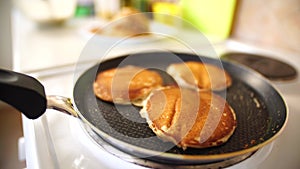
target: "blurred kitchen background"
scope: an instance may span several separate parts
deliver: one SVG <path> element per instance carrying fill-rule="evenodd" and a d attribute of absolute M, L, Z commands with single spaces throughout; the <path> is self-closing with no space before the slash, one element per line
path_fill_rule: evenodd
<path fill-rule="evenodd" d="M 61 67 L 75 64 L 86 41 L 80 41 L 80 37 L 73 37 L 83 25 L 92 20 L 98 19 L 104 21 L 109 21 L 122 7 L 127 6 L 133 7 L 142 12 L 155 12 L 173 15 L 181 17 L 194 25 L 197 29 L 205 34 L 212 43 L 220 43 L 227 40 L 233 40 L 275 51 L 290 53 L 300 53 L 300 0 L 287 0 L 283 1 L 275 0 L 200 0 L 92 0 L 13 0 L 15 1 L 0 0 L 0 68 L 9 69 L 25 73 L 32 74 L 40 71 L 47 74 L 47 70 L 56 66 Z M 26 167 L 26 163 L 19 160 L 18 147 L 18 140 L 22 135 L 22 127 L 21 114 L 13 108 L 4 103 L 0 103 L 0 169 L 21 168 Z M 168 18 L 157 17 L 153 16 L 154 21 L 160 22 L 172 26 L 177 26 Z"/>

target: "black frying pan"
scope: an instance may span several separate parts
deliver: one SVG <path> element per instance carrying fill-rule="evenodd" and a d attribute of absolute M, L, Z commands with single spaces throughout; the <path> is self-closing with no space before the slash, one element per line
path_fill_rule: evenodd
<path fill-rule="evenodd" d="M 177 59 L 170 59 L 170 57 L 165 57 L 167 54 L 163 52 L 157 53 L 142 53 L 129 56 L 122 56 L 104 61 L 92 67 L 81 75 L 75 84 L 73 96 L 79 117 L 91 127 L 100 137 L 113 146 L 129 154 L 163 163 L 185 165 L 207 163 L 218 161 L 254 152 L 272 141 L 281 133 L 287 122 L 287 110 L 285 102 L 273 86 L 260 75 L 246 68 L 227 62 L 222 61 L 223 68 L 231 75 L 233 81 L 232 86 L 224 91 L 220 91 L 215 93 L 225 96 L 228 102 L 236 112 L 237 120 L 237 127 L 231 138 L 224 144 L 217 147 L 201 149 L 190 148 L 183 150 L 169 143 L 158 140 L 145 121 L 140 117 L 139 112 L 140 108 L 132 106 L 120 106 L 116 107 L 114 104 L 102 101 L 96 98 L 92 89 L 92 85 L 98 72 L 119 66 L 119 64 L 127 64 L 145 67 L 150 67 L 159 72 L 163 77 L 167 85 L 176 83 L 163 71 L 169 64 L 181 61 L 196 61 L 215 64 L 220 62 L 214 59 L 187 54 L 177 53 Z M 30 118 L 37 118 L 43 113 L 45 102 L 45 96 L 43 92 L 37 91 L 31 92 L 39 96 L 34 100 L 43 100 L 37 104 L 43 104 L 40 110 L 21 109 L 23 107 L 14 103 L 21 101 L 16 99 L 6 99 L 12 97 L 8 91 L 14 87 L 15 90 L 23 91 L 23 88 L 19 88 L 14 85 L 12 87 L 10 78 L 14 77 L 0 70 L 0 76 L 5 75 L 7 80 L 0 80 L 1 99 L 14 105 Z M 19 97 L 20 94 L 15 93 L 12 98 Z M 166 152 L 166 147 L 171 147 Z"/>

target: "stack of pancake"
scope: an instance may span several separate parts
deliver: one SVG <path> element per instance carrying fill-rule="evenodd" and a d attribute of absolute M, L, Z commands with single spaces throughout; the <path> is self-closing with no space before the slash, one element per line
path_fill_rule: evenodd
<path fill-rule="evenodd" d="M 97 34 L 110 36 L 115 37 L 128 37 L 146 35 L 150 35 L 150 19 L 143 13 L 134 8 L 128 7 L 122 7 L 120 11 L 113 16 L 109 25 L 104 27 L 93 27 L 90 31 L 93 33 Z"/>
<path fill-rule="evenodd" d="M 215 65 L 199 62 L 186 62 L 168 65 L 167 71 L 175 80 L 178 84 L 171 86 L 164 86 L 162 77 L 155 71 L 131 65 L 119 68 L 115 68 L 99 72 L 93 85 L 95 95 L 102 100 L 119 104 L 133 104 L 137 106 L 142 106 L 140 113 L 146 120 L 153 132 L 162 140 L 172 142 L 179 147 L 185 149 L 188 147 L 199 148 L 203 148 L 221 145 L 227 141 L 233 133 L 236 127 L 236 117 L 234 111 L 224 98 L 214 93 L 215 90 L 223 90 L 230 86 L 232 82 L 230 75 L 224 70 Z"/>

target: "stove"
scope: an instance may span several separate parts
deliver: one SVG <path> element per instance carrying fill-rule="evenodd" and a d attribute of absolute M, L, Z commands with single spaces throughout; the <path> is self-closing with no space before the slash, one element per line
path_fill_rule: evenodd
<path fill-rule="evenodd" d="M 25 154 L 25 159 L 27 164 L 27 168 L 73 168 L 77 169 L 92 168 L 154 168 L 172 168 L 172 167 L 145 160 L 138 159 L 113 148 L 98 137 L 82 122 L 79 119 L 66 115 L 54 110 L 47 110 L 43 116 L 35 120 L 30 120 L 23 116 L 24 142 L 20 141 L 19 151 L 24 150 L 19 154 Z M 255 152 L 244 157 L 241 162 L 237 163 L 231 159 L 221 164 L 207 164 L 200 166 L 190 166 L 186 168 L 221 168 L 236 169 L 240 168 L 251 169 L 262 169 L 287 168 L 294 169 L 299 168 L 300 164 L 299 160 L 300 154 L 300 149 L 298 145 L 300 142 L 300 107 L 299 103 L 300 89 L 300 78 L 296 76 L 292 79 L 281 81 L 271 81 L 282 94 L 287 103 L 289 111 L 289 116 L 288 123 L 284 131 L 276 140 Z M 300 63 L 300 56 L 284 53 L 279 53 L 247 45 L 233 41 L 229 41 L 223 44 L 219 44 L 215 46 L 217 53 L 220 55 L 231 52 L 241 52 L 245 53 L 266 55 L 281 61 L 295 69 L 295 72 L 300 72 L 300 66 L 296 63 Z M 55 76 L 36 74 L 35 76 L 44 84 L 47 95 L 60 95 L 72 98 L 73 82 L 74 76 L 73 72 L 74 68 L 70 67 L 63 70 L 55 70 Z"/>
<path fill-rule="evenodd" d="M 264 56 L 256 54 L 243 53 L 243 52 L 238 53 L 228 52 L 230 53 L 226 53 L 221 56 L 222 59 L 242 64 L 258 72 L 268 79 L 272 81 L 285 81 L 292 80 L 296 79 L 298 74 L 295 68 L 288 64 L 282 61 L 278 60 L 271 56 Z"/>

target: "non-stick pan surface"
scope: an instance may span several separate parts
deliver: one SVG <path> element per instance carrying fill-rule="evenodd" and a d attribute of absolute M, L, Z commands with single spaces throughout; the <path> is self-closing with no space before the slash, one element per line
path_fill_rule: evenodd
<path fill-rule="evenodd" d="M 183 150 L 167 142 L 164 142 L 157 138 L 150 128 L 144 119 L 140 117 L 139 112 L 140 108 L 131 106 L 120 106 L 116 107 L 113 103 L 105 102 L 95 97 L 92 86 L 97 73 L 106 69 L 118 67 L 120 63 L 129 57 L 135 57 L 125 63 L 145 67 L 153 67 L 165 70 L 168 65 L 179 60 L 165 59 L 166 53 L 140 53 L 133 56 L 124 56 L 104 61 L 87 70 L 77 81 L 74 88 L 74 98 L 76 106 L 82 119 L 90 124 L 91 128 L 101 137 L 115 147 L 127 153 L 136 155 L 168 163 L 189 164 L 193 164 L 225 159 L 251 152 L 253 152 L 273 140 L 283 129 L 287 120 L 287 111 L 286 106 L 282 98 L 278 93 L 263 77 L 248 69 L 226 62 L 222 62 L 223 67 L 231 76 L 233 80 L 232 86 L 227 89 L 217 93 L 223 95 L 226 91 L 226 99 L 235 111 L 237 118 L 237 127 L 231 138 L 223 145 L 216 147 L 201 149 L 190 148 Z M 178 54 L 174 54 L 184 61 L 196 61 L 216 64 L 220 62 L 210 58 L 196 56 L 191 54 Z M 167 74 L 162 71 L 158 71 L 163 75 L 166 84 L 173 84 L 174 82 Z M 165 147 L 173 147 L 165 152 Z"/>

